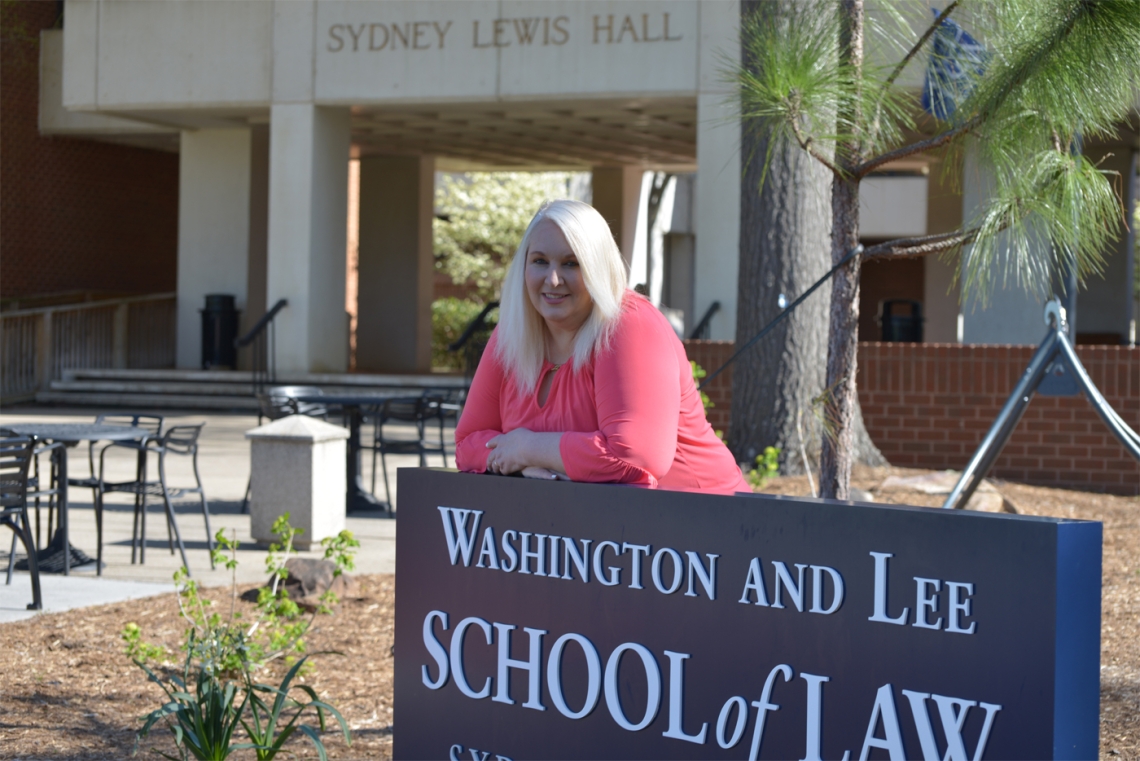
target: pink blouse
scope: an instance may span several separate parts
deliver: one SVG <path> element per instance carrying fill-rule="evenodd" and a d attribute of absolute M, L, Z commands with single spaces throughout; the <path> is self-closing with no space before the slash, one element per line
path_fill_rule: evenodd
<path fill-rule="evenodd" d="M 493 334 L 476 372 L 463 413 L 456 430 L 456 460 L 459 470 L 485 473 L 488 440 L 519 427 L 540 432 L 563 432 L 559 450 L 568 476 L 574 481 L 636 484 L 645 487 L 727 494 L 751 491 L 733 457 L 708 424 L 683 346 L 662 314 L 643 297 L 629 291 L 610 345 L 576 372 L 571 361 L 556 370 L 545 406 L 537 403 L 538 389 L 522 398 L 496 355 L 497 334 Z M 540 379 L 554 367 L 545 361 Z"/>

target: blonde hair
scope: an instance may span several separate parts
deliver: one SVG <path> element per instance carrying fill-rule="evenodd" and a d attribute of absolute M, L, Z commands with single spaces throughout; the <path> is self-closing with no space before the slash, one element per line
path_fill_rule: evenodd
<path fill-rule="evenodd" d="M 538 381 L 545 355 L 545 338 L 547 330 L 544 320 L 531 303 L 526 290 L 524 274 L 529 243 L 535 229 L 541 221 L 548 220 L 558 226 L 576 257 L 584 285 L 593 303 L 592 312 L 576 335 L 573 356 L 573 367 L 576 372 L 589 360 L 593 352 L 602 350 L 607 346 L 620 315 L 628 276 L 625 263 L 606 221 L 593 207 L 575 200 L 555 200 L 543 204 L 529 224 L 505 276 L 502 291 L 496 352 L 506 371 L 514 377 L 519 393 L 525 395 L 532 393 Z"/>

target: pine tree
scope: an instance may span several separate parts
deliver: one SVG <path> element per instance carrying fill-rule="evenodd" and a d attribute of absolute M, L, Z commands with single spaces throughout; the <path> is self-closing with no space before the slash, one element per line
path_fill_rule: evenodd
<path fill-rule="evenodd" d="M 830 263 L 838 263 L 859 243 L 859 187 L 861 180 L 889 163 L 922 153 L 961 151 L 968 140 L 992 177 L 991 197 L 976 216 L 951 233 L 888 241 L 869 247 L 837 272 L 831 283 L 823 417 L 828 423 L 821 447 L 821 496 L 844 499 L 848 496 L 858 410 L 855 383 L 860 266 L 868 260 L 958 253 L 963 298 L 985 297 L 996 283 L 1014 282 L 1037 293 L 1048 292 L 1057 273 L 1074 270 L 1081 279 L 1100 270 L 1103 250 L 1116 235 L 1120 204 L 1110 177 L 1079 153 L 1081 138 L 1109 135 L 1130 110 L 1140 87 L 1140 7 L 1135 0 L 954 0 L 916 34 L 902 5 L 888 1 L 869 9 L 863 0 L 770 1 L 742 21 L 743 61 L 736 71 L 743 118 L 766 134 L 764 164 L 770 167 L 785 145 L 795 146 L 830 172 Z M 942 76 L 928 79 L 927 106 L 935 118 L 925 133 L 919 129 L 920 96 L 898 82 L 906 67 L 925 63 Z M 957 20 L 979 44 L 966 46 L 953 21 Z"/>

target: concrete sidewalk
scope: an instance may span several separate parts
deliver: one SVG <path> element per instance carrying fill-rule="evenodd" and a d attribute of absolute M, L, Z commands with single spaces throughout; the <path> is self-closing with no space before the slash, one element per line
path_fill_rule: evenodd
<path fill-rule="evenodd" d="M 131 564 L 133 496 L 113 493 L 106 497 L 104 516 L 104 576 L 96 577 L 94 563 L 74 570 L 69 578 L 54 574 L 41 574 L 45 611 L 54 612 L 172 591 L 172 575 L 180 565 L 180 557 L 169 549 L 161 500 L 148 500 L 145 564 Z M 167 413 L 166 424 L 207 422 L 200 439 L 199 465 L 210 509 L 210 525 L 215 534 L 220 528 L 239 540 L 237 582 L 252 583 L 265 579 L 266 550 L 258 550 L 251 539 L 249 516 L 241 514 L 240 507 L 249 475 L 249 444 L 243 433 L 257 425 L 256 414 L 199 413 Z M 394 573 L 396 521 L 377 514 L 355 513 L 347 517 L 347 526 L 362 544 L 357 553 L 357 573 Z M 210 567 L 205 525 L 198 501 L 177 502 L 175 510 L 193 578 L 204 587 L 228 585 L 231 573 Z M 70 541 L 93 558 L 97 552 L 92 491 L 72 486 L 69 493 Z M 91 422 L 100 411 L 28 406 L 11 407 L 0 412 L 0 425 L 31 422 Z M 0 623 L 25 618 L 35 614 L 24 607 L 32 600 L 29 575 L 17 572 L 10 587 L 0 582 Z M 124 450 L 107 453 L 108 480 L 126 480 L 134 476 L 134 453 Z M 171 457 L 168 461 L 168 481 L 171 486 L 194 484 L 190 458 Z M 69 469 L 73 478 L 88 475 L 86 443 L 69 450 Z M 417 456 L 388 457 L 389 478 L 395 500 L 396 468 L 418 466 Z M 0 573 L 7 570 L 10 531 L 0 532 Z M 371 485 L 371 457 L 364 453 L 364 484 Z M 47 542 L 46 509 L 41 516 L 41 546 Z M 382 475 L 377 473 L 377 494 L 384 497 Z M 430 466 L 443 464 L 429 459 Z"/>

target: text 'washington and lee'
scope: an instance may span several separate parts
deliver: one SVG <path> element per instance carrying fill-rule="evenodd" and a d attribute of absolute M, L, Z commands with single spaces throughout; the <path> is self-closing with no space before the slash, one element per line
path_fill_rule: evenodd
<path fill-rule="evenodd" d="M 480 527 L 483 511 L 439 506 L 450 564 L 570 581 L 595 582 L 606 587 L 622 586 L 624 573 L 630 590 L 646 590 L 651 586 L 666 596 L 684 589 L 683 596 L 717 601 L 719 554 L 676 550 L 665 546 L 656 550 L 649 544 L 575 538 L 506 529 L 497 538 L 494 526 Z M 752 557 L 737 603 L 830 616 L 840 610 L 845 600 L 846 586 L 842 572 L 830 566 L 772 561 L 768 574 L 759 557 Z M 888 593 L 889 561 L 893 554 L 873 551 L 873 603 L 869 622 L 972 635 L 978 627 L 971 619 L 974 583 L 915 577 L 914 612 L 909 605 L 892 617 Z M 615 565 L 623 556 L 628 562 Z M 644 571 L 648 559 L 648 580 Z"/>

